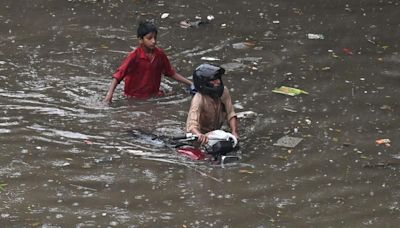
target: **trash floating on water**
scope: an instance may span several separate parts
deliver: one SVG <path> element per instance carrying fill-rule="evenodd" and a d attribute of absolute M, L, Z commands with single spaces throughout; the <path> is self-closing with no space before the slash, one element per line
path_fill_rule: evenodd
<path fill-rule="evenodd" d="M 379 108 L 382 110 L 386 110 L 393 111 L 392 107 L 388 105 L 383 105 Z"/>
<path fill-rule="evenodd" d="M 338 58 L 340 56 L 336 55 L 336 52 L 335 54 L 332 50 L 332 52 L 330 52 L 332 57 L 334 58 Z"/>
<path fill-rule="evenodd" d="M 323 40 L 324 39 L 324 35 L 322 34 L 316 34 L 308 33 L 307 36 L 308 39 L 315 39 L 313 40 L 318 39 Z"/>
<path fill-rule="evenodd" d="M 220 59 L 215 57 L 201 57 L 201 60 L 208 61 L 220 61 Z"/>
<path fill-rule="evenodd" d="M 85 144 L 92 145 L 93 143 L 93 142 L 89 140 L 85 140 L 83 141 Z"/>
<path fill-rule="evenodd" d="M 342 51 L 347 55 L 353 55 L 353 52 L 349 51 L 351 50 L 347 48 L 343 48 Z"/>
<path fill-rule="evenodd" d="M 183 28 L 187 28 L 199 26 L 201 23 L 201 21 L 196 21 L 192 22 L 188 20 L 185 20 L 180 22 L 180 27 Z"/>
<path fill-rule="evenodd" d="M 289 108 L 284 107 L 283 110 L 294 113 L 297 113 L 297 110 L 296 110 Z"/>
<path fill-rule="evenodd" d="M 264 33 L 264 37 L 268 39 L 269 40 L 273 40 L 277 39 L 278 35 L 271 31 L 267 31 Z"/>
<path fill-rule="evenodd" d="M 344 142 L 342 145 L 346 147 L 353 146 L 354 146 L 354 145 L 348 142 Z"/>
<path fill-rule="evenodd" d="M 201 17 L 197 16 L 195 17 L 195 21 L 191 21 L 188 19 L 180 22 L 180 27 L 183 28 L 197 27 L 201 25 L 208 24 L 213 20 L 216 18 L 212 15 L 208 15 L 206 20 L 202 20 Z"/>
<path fill-rule="evenodd" d="M 235 49 L 245 49 L 250 48 L 256 45 L 254 44 L 256 43 L 247 41 L 245 42 L 241 42 L 232 44 L 232 47 Z"/>
<path fill-rule="evenodd" d="M 293 96 L 299 95 L 302 94 L 307 94 L 309 93 L 305 91 L 300 89 L 284 86 L 282 86 L 278 88 L 275 88 L 272 92 L 286 95 Z"/>
<path fill-rule="evenodd" d="M 280 146 L 284 147 L 293 148 L 297 146 L 303 139 L 304 138 L 296 137 L 291 137 L 286 135 L 277 140 L 277 142 L 272 145 L 276 146 Z"/>
<path fill-rule="evenodd" d="M 245 169 L 241 169 L 240 168 L 239 173 L 252 174 L 255 172 Z"/>
<path fill-rule="evenodd" d="M 163 13 L 162 15 L 161 13 L 161 18 L 164 19 L 168 17 L 169 15 L 169 13 Z"/>
<path fill-rule="evenodd" d="M 242 111 L 244 112 L 240 112 L 236 113 L 237 117 L 237 118 L 241 119 L 239 118 L 251 118 L 257 116 L 257 113 L 256 113 L 252 111 Z"/>
<path fill-rule="evenodd" d="M 199 20 L 193 21 L 185 20 L 180 22 L 180 27 L 183 28 L 197 27 L 201 25 L 209 23 L 208 21 L 203 21 Z"/>
<path fill-rule="evenodd" d="M 98 163 L 103 163 L 112 162 L 113 158 L 114 157 L 99 157 L 101 158 L 97 158 L 93 161 L 95 161 L 95 163 L 100 164 Z"/>
<path fill-rule="evenodd" d="M 390 146 L 391 141 L 389 140 L 391 139 L 377 139 L 376 142 L 377 145 L 382 145 L 383 144 L 387 146 Z"/>
<path fill-rule="evenodd" d="M 4 187 L 8 185 L 5 183 L 0 182 L 0 192 L 4 191 Z"/>

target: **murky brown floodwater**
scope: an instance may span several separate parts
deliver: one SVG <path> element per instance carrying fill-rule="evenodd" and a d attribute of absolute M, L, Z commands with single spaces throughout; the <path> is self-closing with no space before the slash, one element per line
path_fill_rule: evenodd
<path fill-rule="evenodd" d="M 242 227 L 397 227 L 400 220 L 400 198 L 399 173 L 400 161 L 399 90 L 400 70 L 399 39 L 400 33 L 399 2 L 388 0 L 321 1 L 289 1 L 285 0 L 265 1 L 139 1 L 47 0 L 25 1 L 3 0 L 0 9 L 0 165 L 0 223 L 1 227 Z M 254 111 L 258 116 L 240 120 L 241 147 L 239 164 L 223 168 L 181 160 L 173 151 L 158 144 L 149 144 L 132 137 L 127 131 L 133 128 L 159 133 L 178 133 L 184 128 L 190 98 L 179 84 L 163 80 L 163 86 L 172 93 L 163 98 L 146 101 L 128 101 L 123 98 L 121 84 L 110 107 L 101 102 L 108 88 L 111 75 L 128 51 L 136 45 L 136 26 L 140 19 L 154 19 L 159 27 L 159 46 L 165 50 L 180 73 L 188 77 L 203 57 L 213 57 L 228 70 L 224 83 L 230 87 L 237 111 Z M 197 16 L 215 15 L 213 23 L 195 28 L 182 29 L 178 24 L 185 19 L 193 20 Z M 293 97 L 272 93 L 273 89 L 282 85 L 301 88 L 310 94 Z M 304 138 L 302 142 L 293 149 L 274 146 L 275 141 L 285 135 Z M 390 138 L 392 146 L 376 145 L 375 139 Z M 324 34 L 324 40 L 307 39 L 307 33 Z M 149 157 L 136 156 L 130 152 L 139 150 L 153 154 Z M 160 14 L 168 12 L 169 17 L 162 19 Z M 246 41 L 252 45 L 240 45 Z"/>

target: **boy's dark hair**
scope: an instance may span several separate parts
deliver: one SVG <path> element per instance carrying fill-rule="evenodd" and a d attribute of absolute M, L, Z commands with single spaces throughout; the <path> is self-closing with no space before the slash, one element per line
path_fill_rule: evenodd
<path fill-rule="evenodd" d="M 139 23 L 139 26 L 137 30 L 137 37 L 141 39 L 146 35 L 153 32 L 157 35 L 158 31 L 156 26 L 152 23 L 147 21 L 143 21 Z"/>

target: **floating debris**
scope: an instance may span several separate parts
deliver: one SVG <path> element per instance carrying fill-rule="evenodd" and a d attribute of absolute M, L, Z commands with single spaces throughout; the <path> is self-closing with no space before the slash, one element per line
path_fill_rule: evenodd
<path fill-rule="evenodd" d="M 269 40 L 273 40 L 277 39 L 278 35 L 276 34 L 272 31 L 267 31 L 264 33 L 264 37 L 265 37 Z"/>
<path fill-rule="evenodd" d="M 93 142 L 89 140 L 85 140 L 83 141 L 85 144 L 92 145 L 93 143 Z"/>
<path fill-rule="evenodd" d="M 388 110 L 393 111 L 392 107 L 388 105 L 383 105 L 379 108 L 382 110 Z"/>
<path fill-rule="evenodd" d="M 93 161 L 96 161 L 94 162 L 98 164 L 103 163 L 112 162 L 113 158 L 114 157 L 99 157 L 101 158 L 97 158 Z"/>
<path fill-rule="evenodd" d="M 324 39 L 324 35 L 322 34 L 315 34 L 309 33 L 308 35 L 307 33 L 307 38 L 310 39 L 316 40 L 317 39 L 323 40 Z"/>
<path fill-rule="evenodd" d="M 354 145 L 348 142 L 344 142 L 342 145 L 346 147 L 353 146 L 354 146 Z"/>
<path fill-rule="evenodd" d="M 278 88 L 275 88 L 272 92 L 286 95 L 293 96 L 299 95 L 302 94 L 307 94 L 309 93 L 305 91 L 300 89 L 284 86 L 282 86 Z"/>
<path fill-rule="evenodd" d="M 208 15 L 206 20 L 202 20 L 201 17 L 197 16 L 195 17 L 195 21 L 190 21 L 189 19 L 181 21 L 180 23 L 180 27 L 183 28 L 197 27 L 201 25 L 209 24 L 211 21 L 215 19 L 216 18 L 212 15 Z"/>
<path fill-rule="evenodd" d="M 283 108 L 283 110 L 294 113 L 298 113 L 296 112 L 298 111 L 290 108 L 285 108 L 287 107 Z"/>
<path fill-rule="evenodd" d="M 382 145 L 383 144 L 389 147 L 391 142 L 390 139 L 377 139 L 376 142 L 377 145 Z"/>
<path fill-rule="evenodd" d="M 277 142 L 272 145 L 276 146 L 280 146 L 284 147 L 293 148 L 297 146 L 303 139 L 304 138 L 296 137 L 291 137 L 286 135 L 277 140 Z"/>
<path fill-rule="evenodd" d="M 1 183 L 0 181 L 0 192 L 4 191 L 4 187 L 8 185 L 5 183 Z"/>
<path fill-rule="evenodd" d="M 185 20 L 180 22 L 180 27 L 183 28 L 197 27 L 204 24 L 208 24 L 210 22 L 208 21 L 203 21 L 199 20 L 193 21 Z"/>
<path fill-rule="evenodd" d="M 242 119 L 251 118 L 257 116 L 257 113 L 256 113 L 252 111 L 245 111 L 237 113 L 236 112 L 237 118 L 240 118 L 238 119 L 244 118 Z"/>
<path fill-rule="evenodd" d="M 161 13 L 161 18 L 164 19 L 168 17 L 169 15 L 169 13 L 163 13 L 162 15 Z"/>
<path fill-rule="evenodd" d="M 220 59 L 215 57 L 201 57 L 201 60 L 206 61 L 220 61 Z"/>
<path fill-rule="evenodd" d="M 239 173 L 252 174 L 255 172 L 245 169 L 241 169 L 240 168 Z"/>
<path fill-rule="evenodd" d="M 247 49 L 255 46 L 255 42 L 238 42 L 240 43 L 236 43 L 232 44 L 232 47 L 235 49 Z"/>
<path fill-rule="evenodd" d="M 347 48 L 343 48 L 342 51 L 347 55 L 353 55 L 353 52 L 349 51 L 351 50 Z"/>

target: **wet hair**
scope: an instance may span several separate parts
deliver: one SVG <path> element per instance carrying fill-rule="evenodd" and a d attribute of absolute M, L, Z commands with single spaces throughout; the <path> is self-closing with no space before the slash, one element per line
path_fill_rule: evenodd
<path fill-rule="evenodd" d="M 157 28 L 154 23 L 152 23 L 147 21 L 143 21 L 139 23 L 139 26 L 137 30 L 137 37 L 141 39 L 143 39 L 144 36 L 150 33 L 154 33 L 153 32 L 157 35 L 158 31 Z"/>

